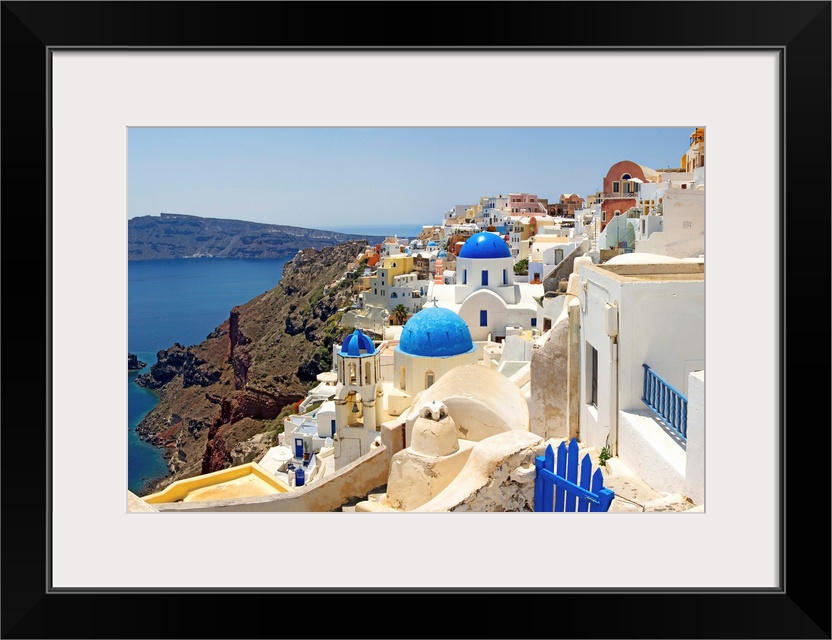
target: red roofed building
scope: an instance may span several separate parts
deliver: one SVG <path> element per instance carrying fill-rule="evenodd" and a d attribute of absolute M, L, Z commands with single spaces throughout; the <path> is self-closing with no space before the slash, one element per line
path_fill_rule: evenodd
<path fill-rule="evenodd" d="M 601 205 L 602 212 L 600 232 L 604 229 L 606 225 L 614 216 L 616 212 L 624 214 L 637 203 L 638 183 L 652 183 L 659 182 L 661 176 L 657 171 L 628 160 L 624 160 L 616 163 L 610 168 L 603 181 L 603 199 Z"/>

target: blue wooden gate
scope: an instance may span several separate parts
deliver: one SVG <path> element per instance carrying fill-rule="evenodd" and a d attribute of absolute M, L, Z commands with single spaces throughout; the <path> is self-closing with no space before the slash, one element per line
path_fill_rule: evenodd
<path fill-rule="evenodd" d="M 554 462 L 554 450 L 548 445 L 543 456 L 536 457 L 535 461 L 536 473 L 534 507 L 534 512 L 607 512 L 615 496 L 614 492 L 603 487 L 603 473 L 598 467 L 593 475 L 590 456 L 586 453 L 580 464 L 580 481 L 578 481 L 578 441 L 573 438 L 567 447 L 563 441 L 558 447 L 557 471 Z"/>

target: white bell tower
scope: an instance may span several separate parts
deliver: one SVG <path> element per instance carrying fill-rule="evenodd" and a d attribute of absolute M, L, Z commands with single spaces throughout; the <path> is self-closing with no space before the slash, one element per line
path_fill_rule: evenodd
<path fill-rule="evenodd" d="M 380 426 L 383 420 L 383 391 L 380 367 L 380 353 L 370 338 L 357 329 L 353 333 L 347 336 L 343 342 L 341 349 L 336 355 L 338 379 L 334 400 L 335 404 L 336 432 L 334 439 L 336 468 L 340 468 L 367 453 L 373 441 L 379 434 Z"/>

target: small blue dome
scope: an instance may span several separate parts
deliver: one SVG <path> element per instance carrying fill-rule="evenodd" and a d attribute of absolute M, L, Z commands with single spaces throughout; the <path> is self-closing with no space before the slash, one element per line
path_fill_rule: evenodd
<path fill-rule="evenodd" d="M 376 349 L 371 339 L 361 332 L 357 328 L 353 333 L 348 335 L 343 341 L 341 351 L 341 355 L 356 356 L 366 355 L 374 353 Z"/>
<path fill-rule="evenodd" d="M 451 310 L 437 307 L 429 307 L 421 310 L 408 320 L 403 328 L 398 349 L 409 355 L 428 357 L 442 357 L 453 356 L 470 352 L 475 349 L 468 326 L 460 316 Z"/>
<path fill-rule="evenodd" d="M 436 242 L 432 240 L 427 243 L 428 248 L 429 247 L 434 247 L 438 246 Z"/>
<path fill-rule="evenodd" d="M 508 258 L 512 257 L 511 250 L 505 241 L 501 236 L 491 232 L 481 232 L 473 235 L 465 242 L 460 251 L 459 258 L 487 259 L 498 258 Z"/>
<path fill-rule="evenodd" d="M 438 257 L 441 258 L 447 257 L 447 252 L 444 250 L 440 250 L 438 254 Z"/>

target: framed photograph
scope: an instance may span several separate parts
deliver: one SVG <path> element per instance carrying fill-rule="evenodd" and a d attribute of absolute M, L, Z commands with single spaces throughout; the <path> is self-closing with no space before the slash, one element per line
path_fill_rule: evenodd
<path fill-rule="evenodd" d="M 345 596 L 364 607 L 380 595 L 419 596 L 421 614 L 407 613 L 407 633 L 431 637 L 444 614 L 424 615 L 423 603 L 446 604 L 448 595 L 512 598 L 511 605 L 529 603 L 525 615 L 476 614 L 468 621 L 473 637 L 726 638 L 830 638 L 829 427 L 813 408 L 815 366 L 796 349 L 786 352 L 787 328 L 807 336 L 827 336 L 825 312 L 796 313 L 818 298 L 800 285 L 816 282 L 814 229 L 828 234 L 829 214 L 816 196 L 830 192 L 830 2 L 824 2 L 405 3 L 407 18 L 390 31 L 369 26 L 393 21 L 394 4 L 255 2 L 2 2 L 2 31 L 5 374 L 3 450 L 2 635 L 7 638 L 292 636 L 273 627 L 282 602 L 311 609 L 323 597 L 339 620 L 360 613 L 337 608 Z M 706 326 L 706 510 L 695 514 L 622 514 L 564 519 L 568 514 L 465 514 L 437 520 L 435 514 L 347 515 L 332 523 L 332 514 L 127 513 L 123 367 L 127 322 L 127 152 L 129 127 L 671 127 L 703 125 L 708 139 Z M 171 602 L 208 613 L 162 619 Z M 799 372 L 804 393 L 787 397 L 786 372 Z M 385 622 L 360 637 L 402 636 Z M 34 340 L 28 326 L 33 317 L 45 320 Z M 262 603 L 244 614 L 227 605 Z M 113 604 L 126 629 L 111 627 Z"/>

